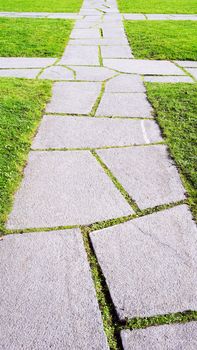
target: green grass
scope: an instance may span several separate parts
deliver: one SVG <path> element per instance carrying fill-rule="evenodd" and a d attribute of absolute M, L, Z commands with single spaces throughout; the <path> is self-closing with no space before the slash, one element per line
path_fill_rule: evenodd
<path fill-rule="evenodd" d="M 134 55 L 136 58 L 149 59 L 188 60 L 197 60 L 197 22 L 193 21 L 125 21 L 125 25 L 126 33 Z"/>
<path fill-rule="evenodd" d="M 146 13 L 144 14 L 151 13 L 155 13 L 159 14 L 166 13 L 170 13 L 189 14 L 193 14 L 197 13 L 197 0 L 118 0 L 118 4 L 119 6 L 120 12 L 127 13 Z"/>
<path fill-rule="evenodd" d="M 78 12 L 82 4 L 82 0 L 71 0 L 73 1 L 67 0 L 0 0 L 0 11 L 6 11 L 27 12 Z"/>
<path fill-rule="evenodd" d="M 0 57 L 18 57 L 22 56 L 29 57 L 60 57 L 64 50 L 73 26 L 73 21 L 69 20 L 41 19 L 10 18 L 0 18 Z"/>
<path fill-rule="evenodd" d="M 188 200 L 195 217 L 197 217 L 197 137 L 196 139 L 197 131 L 197 117 L 196 113 L 197 109 L 197 84 L 185 84 L 180 83 L 176 84 L 170 84 L 146 83 L 148 98 L 152 104 L 155 110 L 157 120 L 163 132 L 163 135 L 171 152 L 171 154 L 177 165 L 182 176 L 182 179 L 189 196 Z"/>
<path fill-rule="evenodd" d="M 32 138 L 37 128 L 47 101 L 50 97 L 51 93 L 51 83 L 48 81 L 42 81 L 18 79 L 1 78 L 0 81 L 0 143 L 0 229 L 2 229 L 12 204 L 13 195 L 21 180 L 24 167 L 30 147 Z"/>

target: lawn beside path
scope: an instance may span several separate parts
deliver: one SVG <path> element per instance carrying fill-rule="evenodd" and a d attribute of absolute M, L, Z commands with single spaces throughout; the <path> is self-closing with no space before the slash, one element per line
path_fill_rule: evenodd
<path fill-rule="evenodd" d="M 22 178 L 23 171 L 31 145 L 32 139 L 34 135 L 42 116 L 45 106 L 51 95 L 51 82 L 47 81 L 43 81 L 19 79 L 0 78 L 0 83 L 0 145 L 0 232 L 3 227 L 12 204 L 14 193 L 19 185 Z"/>
<path fill-rule="evenodd" d="M 150 13 L 160 14 L 164 13 L 165 14 L 196 14 L 197 12 L 197 0 L 148 0 L 150 1 L 144 0 L 118 0 L 118 5 L 120 12 L 125 13 L 139 13 L 152 14 Z"/>
<path fill-rule="evenodd" d="M 135 58 L 144 59 L 156 59 L 179 60 L 197 60 L 197 22 L 193 21 L 161 21 L 124 21 L 125 29 L 129 43 L 132 49 L 132 52 Z"/>
<path fill-rule="evenodd" d="M 164 138 L 170 150 L 170 152 L 181 174 L 182 180 L 189 196 L 189 203 L 194 215 L 197 220 L 197 165 L 196 161 L 197 157 L 197 142 L 196 138 L 197 132 L 197 118 L 196 114 L 197 108 L 197 84 L 182 84 L 184 83 L 172 84 L 146 83 L 147 92 L 148 98 L 154 107 L 156 119 L 163 133 Z"/>
<path fill-rule="evenodd" d="M 0 57 L 61 57 L 64 51 L 74 24 L 74 21 L 70 20 L 55 19 L 15 18 L 0 18 Z"/>
<path fill-rule="evenodd" d="M 78 12 L 80 9 L 82 4 L 82 0 L 71 0 L 73 1 L 67 0 L 20 0 L 0 0 L 0 11 L 5 11 L 26 12 L 52 12 L 50 13 L 57 12 Z"/>

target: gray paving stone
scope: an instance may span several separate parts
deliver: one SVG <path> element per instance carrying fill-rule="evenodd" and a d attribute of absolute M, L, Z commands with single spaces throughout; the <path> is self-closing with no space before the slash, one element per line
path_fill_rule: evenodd
<path fill-rule="evenodd" d="M 152 107 L 150 105 L 144 93 L 109 93 L 105 92 L 103 96 L 100 103 L 95 116 L 111 116 L 128 117 L 132 117 L 139 118 L 137 117 L 146 118 L 151 118 Z"/>
<path fill-rule="evenodd" d="M 197 61 L 176 61 L 176 63 L 182 67 L 195 68 L 197 68 Z"/>
<path fill-rule="evenodd" d="M 97 82 L 64 82 L 58 83 L 58 82 L 53 85 L 53 92 L 51 102 L 49 102 L 45 110 L 50 113 L 57 113 L 78 114 L 86 114 L 90 113 L 95 102 L 100 92 L 101 87 L 101 83 Z"/>
<path fill-rule="evenodd" d="M 48 18 L 59 19 L 72 19 L 76 20 L 84 18 L 83 17 L 76 13 L 49 13 L 48 17 L 47 15 Z"/>
<path fill-rule="evenodd" d="M 120 74 L 122 75 L 117 76 L 110 80 L 106 83 L 105 91 L 107 92 L 111 92 L 115 93 L 119 92 L 121 93 L 140 92 L 145 92 L 145 89 L 144 85 L 140 76 L 134 75 L 124 74 Z"/>
<path fill-rule="evenodd" d="M 114 69 L 115 69 L 121 72 L 130 73 L 140 74 L 159 75 L 183 75 L 183 71 L 176 66 L 172 63 L 168 61 L 150 60 L 145 60 L 125 59 L 104 59 L 103 62 L 104 66 Z"/>
<path fill-rule="evenodd" d="M 144 20 L 147 18 L 142 14 L 135 14 L 131 13 L 133 14 L 129 14 L 125 13 L 127 14 L 123 14 L 124 19 L 127 20 Z"/>
<path fill-rule="evenodd" d="M 117 28 L 108 28 L 104 27 L 103 30 L 103 37 L 106 38 L 121 38 L 119 39 L 123 38 L 126 39 L 126 35 L 125 34 L 124 29 L 122 29 L 118 26 Z"/>
<path fill-rule="evenodd" d="M 197 15 L 192 15 L 182 14 L 184 15 L 180 14 L 171 14 L 170 17 L 171 20 L 195 20 L 196 22 L 197 18 Z"/>
<path fill-rule="evenodd" d="M 12 229 L 23 228 L 53 227 L 80 224 L 87 224 L 125 215 L 129 215 L 131 211 L 130 207 L 105 173 L 100 165 L 89 151 L 71 151 L 65 152 L 58 151 L 54 152 L 31 152 L 29 158 L 22 184 L 15 197 L 14 206 L 8 220 L 7 227 Z"/>
<path fill-rule="evenodd" d="M 0 68 L 4 69 L 9 68 L 43 68 L 50 65 L 54 64 L 56 60 L 55 58 L 36 58 L 12 57 L 0 57 Z"/>
<path fill-rule="evenodd" d="M 197 79 L 197 68 L 186 68 L 189 73 L 196 79 Z"/>
<path fill-rule="evenodd" d="M 126 149 L 120 149 L 100 150 L 98 153 L 109 168 L 130 195 L 136 202 L 141 209 L 169 203 L 176 202 L 185 198 L 184 193 L 184 189 L 181 183 L 179 175 L 176 168 L 173 163 L 169 158 L 166 146 L 162 145 L 143 147 L 138 147 Z"/>
<path fill-rule="evenodd" d="M 197 304 L 197 288 L 196 284 L 197 272 L 197 261 L 196 254 L 197 244 L 196 237 L 197 233 L 196 226 L 192 218 L 190 211 L 186 205 L 182 205 L 173 208 L 149 215 L 115 226 L 91 233 L 90 235 L 93 247 L 105 278 L 114 304 L 120 319 L 139 317 L 147 317 L 160 314 L 165 314 L 188 310 L 196 310 Z"/>
<path fill-rule="evenodd" d="M 0 69 L 0 76 L 3 77 L 9 77 L 24 78 L 35 79 L 38 74 L 40 71 L 40 69 Z"/>
<path fill-rule="evenodd" d="M 101 54 L 103 58 L 132 58 L 131 50 L 129 46 L 101 46 Z"/>
<path fill-rule="evenodd" d="M 37 232 L 20 235 L 10 235 L 3 238 L 0 245 L 1 255 L 0 261 L 1 287 L 1 304 L 0 308 L 1 332 L 0 345 L 1 349 L 57 349 L 61 350 L 66 349 L 88 350 L 92 349 L 109 350 L 102 327 L 102 322 L 89 267 L 80 231 L 75 229 L 70 230 L 47 232 Z"/>
<path fill-rule="evenodd" d="M 149 138 L 150 142 L 158 142 L 162 140 L 158 126 L 154 121 L 146 120 L 144 122 L 144 129 L 142 130 L 141 121 L 133 120 L 102 118 L 72 117 L 48 116 L 44 116 L 37 134 L 33 142 L 33 149 L 52 148 L 92 148 L 110 146 L 122 146 L 134 144 L 142 144 L 146 141 L 144 138 L 144 131 L 145 131 Z"/>
<path fill-rule="evenodd" d="M 39 79 L 43 79 L 58 80 L 74 80 L 74 75 L 73 71 L 70 70 L 64 67 L 60 66 L 53 66 L 44 70 L 44 71 L 39 77 Z"/>
<path fill-rule="evenodd" d="M 89 47 L 79 45 L 77 46 L 70 46 L 71 40 L 70 40 L 68 45 L 62 58 L 59 63 L 59 64 L 66 65 L 99 65 L 98 48 L 97 46 L 87 46 Z"/>
<path fill-rule="evenodd" d="M 152 82 L 169 83 L 178 83 L 183 82 L 188 83 L 192 83 L 194 82 L 193 79 L 188 76 L 144 76 L 144 81 L 148 82 Z"/>
<path fill-rule="evenodd" d="M 127 330 L 121 331 L 121 336 L 124 350 L 145 350 L 162 350 L 166 349 L 175 350 L 195 350 L 197 347 L 197 322 L 189 322 L 185 324 L 179 324 L 163 325 L 154 327 L 150 327 L 145 329 L 133 330 L 131 331 Z"/>
<path fill-rule="evenodd" d="M 73 29 L 70 36 L 71 39 L 78 39 L 83 38 L 81 39 L 88 38 L 100 38 L 100 34 L 99 29 L 94 28 L 92 29 Z"/>
<path fill-rule="evenodd" d="M 166 14 L 146 14 L 148 20 L 168 20 L 170 19 L 170 15 Z"/>
<path fill-rule="evenodd" d="M 69 44 L 69 46 L 90 46 L 88 47 L 95 46 L 99 46 L 97 45 L 104 46 L 128 46 L 128 42 L 126 38 L 107 38 L 93 39 L 89 38 L 91 39 L 70 39 Z"/>
<path fill-rule="evenodd" d="M 77 80 L 92 81 L 103 81 L 114 76 L 116 73 L 116 72 L 107 68 L 98 66 L 99 67 L 90 67 L 77 66 L 73 67 L 76 73 L 76 78 Z"/>

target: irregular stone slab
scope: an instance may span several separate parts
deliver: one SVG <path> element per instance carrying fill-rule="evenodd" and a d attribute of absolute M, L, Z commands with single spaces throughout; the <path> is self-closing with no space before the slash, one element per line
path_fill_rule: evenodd
<path fill-rule="evenodd" d="M 100 34 L 99 29 L 95 29 L 97 28 L 93 29 L 73 29 L 71 33 L 70 38 L 74 39 L 83 38 L 81 39 L 86 38 L 100 38 Z"/>
<path fill-rule="evenodd" d="M 107 68 L 98 66 L 99 67 L 91 67 L 75 66 L 74 69 L 76 73 L 76 78 L 77 80 L 92 81 L 103 81 L 112 77 L 116 74 L 116 72 Z"/>
<path fill-rule="evenodd" d="M 1 349 L 8 349 L 76 349 L 104 349 L 109 350 L 102 327 L 101 317 L 92 280 L 91 274 L 80 231 L 75 229 L 70 230 L 47 232 L 37 232 L 20 235 L 10 235 L 3 238 L 0 245 L 1 255 L 0 271 L 1 275 L 1 293 L 2 297 L 0 309 L 1 329 Z"/>
<path fill-rule="evenodd" d="M 13 57 L 0 57 L 0 68 L 4 69 L 5 68 L 43 68 L 50 65 L 54 64 L 56 60 L 55 58 L 35 58 Z"/>
<path fill-rule="evenodd" d="M 78 15 L 80 14 L 74 13 L 51 13 L 46 17 L 56 19 L 71 19 L 78 20 L 83 18 L 83 16 Z"/>
<path fill-rule="evenodd" d="M 194 81 L 188 76 L 144 76 L 144 81 L 148 82 L 152 82 L 169 83 L 178 83 L 182 82 L 189 83 L 193 83 Z"/>
<path fill-rule="evenodd" d="M 141 121 L 135 120 L 125 120 L 105 118 L 70 117 L 50 116 L 44 116 L 36 136 L 33 143 L 33 149 L 62 148 L 93 148 L 109 146 L 122 146 L 136 144 L 142 144 L 147 141 L 144 137 L 144 131 L 151 142 L 158 142 L 162 140 L 158 126 L 154 121 L 146 120 L 144 122 L 144 130 L 141 125 Z"/>
<path fill-rule="evenodd" d="M 146 91 L 144 85 L 140 76 L 134 75 L 122 74 L 118 76 L 117 76 L 110 80 L 106 83 L 105 91 L 107 92 L 111 92 L 115 93 L 119 92 L 120 93 L 141 92 L 145 92 Z"/>
<path fill-rule="evenodd" d="M 114 69 L 115 69 L 121 72 L 130 73 L 140 74 L 159 75 L 183 75 L 183 71 L 176 66 L 172 63 L 168 61 L 150 60 L 145 60 L 125 59 L 104 59 L 103 62 L 104 66 Z"/>
<path fill-rule="evenodd" d="M 197 68 L 186 68 L 189 73 L 196 79 L 197 79 Z"/>
<path fill-rule="evenodd" d="M 101 83 L 97 82 L 64 82 L 58 83 L 58 82 L 53 85 L 53 92 L 51 102 L 46 106 L 46 111 L 50 113 L 55 113 L 78 114 L 86 114 L 90 113 L 95 102 L 99 94 L 101 87 Z"/>
<path fill-rule="evenodd" d="M 129 46 L 101 46 L 101 54 L 103 58 L 131 58 L 134 56 L 131 54 L 131 50 Z"/>
<path fill-rule="evenodd" d="M 9 77 L 24 78 L 35 79 L 38 74 L 40 71 L 40 69 L 0 69 L 0 76 L 3 77 Z"/>
<path fill-rule="evenodd" d="M 65 152 L 57 151 L 55 152 L 31 152 L 29 158 L 28 164 L 25 170 L 25 175 L 21 187 L 16 194 L 14 206 L 8 220 L 7 227 L 11 229 L 24 228 L 52 227 L 63 226 L 78 224 L 89 224 L 97 221 L 101 221 L 130 214 L 132 210 L 120 193 L 115 187 L 100 165 L 89 151 L 79 151 Z"/>
<path fill-rule="evenodd" d="M 126 38 L 107 38 L 93 39 L 89 38 L 91 39 L 70 39 L 69 44 L 69 45 L 76 46 L 96 46 L 100 45 L 101 46 L 128 46 L 128 42 Z"/>
<path fill-rule="evenodd" d="M 183 205 L 149 215 L 115 226 L 91 233 L 90 235 L 93 247 L 105 278 L 114 304 L 119 317 L 122 320 L 126 318 L 141 317 L 147 317 L 160 314 L 174 313 L 178 311 L 195 310 L 197 306 L 197 288 L 196 284 L 197 272 L 197 261 L 196 254 L 197 244 L 196 239 L 197 229 L 187 206 Z"/>
<path fill-rule="evenodd" d="M 117 116 L 121 117 L 150 118 L 152 117 L 152 108 L 147 99 L 145 93 L 109 93 L 105 92 L 103 96 L 100 103 L 95 116 Z"/>
<path fill-rule="evenodd" d="M 193 15 L 181 14 L 171 14 L 170 17 L 171 20 L 197 20 L 197 15 Z"/>
<path fill-rule="evenodd" d="M 70 70 L 64 67 L 60 66 L 53 66 L 44 70 L 44 72 L 40 75 L 39 79 L 43 79 L 58 80 L 74 80 L 74 75 L 73 71 Z"/>
<path fill-rule="evenodd" d="M 129 14 L 125 13 L 124 15 L 123 13 L 123 16 L 125 20 L 146 20 L 146 17 L 142 14 Z"/>
<path fill-rule="evenodd" d="M 123 28 L 122 30 L 120 27 L 114 28 L 108 28 L 104 27 L 103 30 L 103 37 L 106 38 L 121 38 L 119 39 L 123 38 L 126 39 L 126 36 Z"/>
<path fill-rule="evenodd" d="M 127 330 L 121 331 L 121 336 L 124 350 L 145 350 L 151 350 L 155 349 L 160 350 L 168 349 L 173 350 L 195 350 L 197 346 L 197 322 L 189 322 L 185 324 L 174 324 L 151 327 L 145 329 L 133 330 L 131 331 Z"/>
<path fill-rule="evenodd" d="M 59 63 L 59 64 L 66 65 L 99 65 L 98 48 L 97 46 L 87 46 L 89 47 L 79 45 L 77 46 L 70 46 L 71 40 L 70 40 L 68 45 L 62 58 Z"/>
<path fill-rule="evenodd" d="M 172 161 L 169 158 L 166 146 L 162 145 L 156 145 L 158 146 L 138 147 L 126 149 L 120 149 L 100 150 L 98 153 L 109 168 L 130 195 L 137 203 L 140 208 L 143 209 L 182 200 L 185 198 L 183 185 L 182 186 L 178 172 Z"/>
<path fill-rule="evenodd" d="M 197 61 L 176 61 L 177 64 L 182 67 L 195 68 L 197 68 Z"/>
<path fill-rule="evenodd" d="M 165 14 L 146 14 L 147 19 L 150 20 L 167 20 L 171 19 L 170 16 L 171 15 Z"/>

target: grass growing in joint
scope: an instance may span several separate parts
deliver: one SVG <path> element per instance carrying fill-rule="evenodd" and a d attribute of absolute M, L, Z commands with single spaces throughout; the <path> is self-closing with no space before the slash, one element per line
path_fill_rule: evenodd
<path fill-rule="evenodd" d="M 84 243 L 92 274 L 92 277 L 95 285 L 96 293 L 99 305 L 101 311 L 104 329 L 107 337 L 108 343 L 110 350 L 123 350 L 121 341 L 118 329 L 118 318 L 114 309 L 114 306 L 111 299 L 108 289 L 106 285 L 105 279 L 98 263 L 93 249 L 89 235 L 90 231 L 89 227 L 81 227 Z"/>
<path fill-rule="evenodd" d="M 51 83 L 48 81 L 42 81 L 18 79 L 1 78 L 0 81 L 0 143 L 0 230 L 4 231 L 4 224 L 11 207 L 14 193 L 19 185 L 23 174 L 23 170 L 30 147 L 33 135 L 34 135 L 41 118 L 45 106 L 51 95 Z"/>
<path fill-rule="evenodd" d="M 61 57 L 69 38 L 70 33 L 73 27 L 74 21 L 69 20 L 53 19 L 20 18 L 0 18 L 0 56 L 5 57 Z"/>
<path fill-rule="evenodd" d="M 192 311 L 188 310 L 190 311 L 180 312 L 171 314 L 152 316 L 154 317 L 138 318 L 134 318 L 130 320 L 127 321 L 125 326 L 122 328 L 127 329 L 135 329 L 144 328 L 152 326 L 168 324 L 177 323 L 185 323 L 191 321 L 197 321 L 197 311 Z"/>
<path fill-rule="evenodd" d="M 146 83 L 148 97 L 154 108 L 156 118 L 162 130 L 164 138 L 170 150 L 172 156 L 179 169 L 184 184 L 189 196 L 188 201 L 195 217 L 197 218 L 197 169 L 196 165 L 197 151 L 196 132 L 197 134 L 197 119 L 196 115 L 197 105 L 197 84 L 187 84 L 183 83 L 171 84 Z"/>

